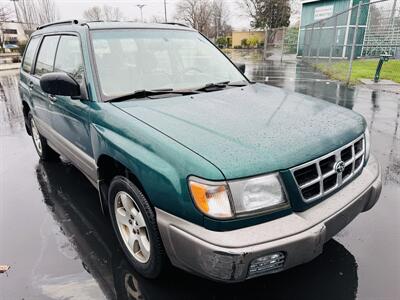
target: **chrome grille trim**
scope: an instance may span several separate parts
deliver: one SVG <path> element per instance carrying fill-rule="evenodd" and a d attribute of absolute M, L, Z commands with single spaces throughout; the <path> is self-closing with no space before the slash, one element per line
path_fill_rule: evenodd
<path fill-rule="evenodd" d="M 298 189 L 301 197 L 304 202 L 309 203 L 314 201 L 334 191 L 350 180 L 358 173 L 362 170 L 364 164 L 365 154 L 365 139 L 363 134 L 351 142 L 323 156 L 298 166 L 291 168 L 290 170 Z M 306 181 L 299 184 L 298 180 L 299 174 L 296 178 L 295 172 L 315 165 L 317 177 Z M 340 161 L 342 161 L 342 150 L 351 150 L 351 156 L 347 161 L 343 161 L 347 172 L 343 178 L 343 172 L 336 172 L 335 165 Z M 311 197 L 305 197 L 303 193 L 305 189 L 319 184 L 319 192 Z M 334 163 L 328 171 L 323 172 L 320 163 L 329 158 L 333 159 L 334 156 Z M 324 187 L 324 180 L 325 180 L 336 175 L 336 181 L 334 185 L 326 189 Z M 355 145 L 362 139 L 362 148 L 356 153 Z M 356 159 L 361 158 L 361 163 L 355 168 Z M 350 173 L 347 167 L 351 165 Z"/>

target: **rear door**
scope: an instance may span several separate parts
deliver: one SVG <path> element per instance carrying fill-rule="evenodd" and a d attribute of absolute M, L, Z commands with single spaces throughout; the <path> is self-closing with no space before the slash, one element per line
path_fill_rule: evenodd
<path fill-rule="evenodd" d="M 30 87 L 31 91 L 31 96 L 34 106 L 35 115 L 39 121 L 37 124 L 41 134 L 51 141 L 52 139 L 49 131 L 51 127 L 51 111 L 52 109 L 49 95 L 42 91 L 40 85 L 40 77 L 47 73 L 53 72 L 54 59 L 59 39 L 59 35 L 50 35 L 44 37 L 41 43 L 34 68 L 33 74 L 31 77 Z"/>
<path fill-rule="evenodd" d="M 24 56 L 20 73 L 19 89 L 21 100 L 29 104 L 32 109 L 33 105 L 31 101 L 31 89 L 33 84 L 32 81 L 32 77 L 31 73 L 33 70 L 34 60 L 37 49 L 40 42 L 41 38 L 40 36 L 35 36 L 31 38 L 31 39 L 26 49 Z"/>

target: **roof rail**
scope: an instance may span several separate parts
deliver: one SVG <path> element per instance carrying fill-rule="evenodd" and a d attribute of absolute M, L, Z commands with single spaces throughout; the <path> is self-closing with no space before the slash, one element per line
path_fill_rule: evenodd
<path fill-rule="evenodd" d="M 65 21 L 60 21 L 48 23 L 38 26 L 37 29 L 38 30 L 48 27 L 53 26 L 60 25 L 75 24 L 79 24 L 79 21 L 77 20 L 67 20 Z"/>
<path fill-rule="evenodd" d="M 181 23 L 173 22 L 162 22 L 161 24 L 174 25 L 182 26 L 184 27 L 188 27 L 189 29 L 189 26 Z"/>

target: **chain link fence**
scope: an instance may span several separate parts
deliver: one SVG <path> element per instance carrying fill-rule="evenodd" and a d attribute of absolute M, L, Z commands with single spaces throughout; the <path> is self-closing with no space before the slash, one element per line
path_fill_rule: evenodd
<path fill-rule="evenodd" d="M 265 31 L 264 54 L 264 59 L 269 60 L 295 60 L 297 53 L 297 46 L 299 31 L 299 27 L 279 27 L 281 28 L 268 29 Z"/>
<path fill-rule="evenodd" d="M 331 17 L 319 21 L 300 28 L 299 35 L 299 43 L 297 49 L 297 54 L 302 60 L 315 66 L 325 73 L 349 83 L 364 75 L 371 80 L 375 75 L 371 76 L 371 72 L 375 72 L 379 59 L 385 60 L 382 70 L 390 73 L 386 77 L 400 83 L 400 3 L 396 0 L 382 0 L 373 2 L 361 1 L 356 5 Z M 361 73 L 354 74 L 356 70 Z"/>

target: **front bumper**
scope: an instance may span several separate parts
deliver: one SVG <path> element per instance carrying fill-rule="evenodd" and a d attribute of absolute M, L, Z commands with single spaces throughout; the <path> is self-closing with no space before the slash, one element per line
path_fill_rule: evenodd
<path fill-rule="evenodd" d="M 336 234 L 359 214 L 372 208 L 378 199 L 382 188 L 380 167 L 376 159 L 371 155 L 370 159 L 360 175 L 350 183 L 322 202 L 303 212 L 295 212 L 287 216 L 261 224 L 231 231 L 219 232 L 208 230 L 202 227 L 179 218 L 156 208 L 157 220 L 162 239 L 167 253 L 173 265 L 193 273 L 216 280 L 230 282 L 242 281 L 255 276 L 249 274 L 249 266 L 253 260 L 266 255 L 279 252 L 285 254 L 285 260 L 282 267 L 273 271 L 281 271 L 312 260 L 322 252 L 324 243 Z M 267 274 L 265 272 L 254 275 L 257 276 Z"/>

